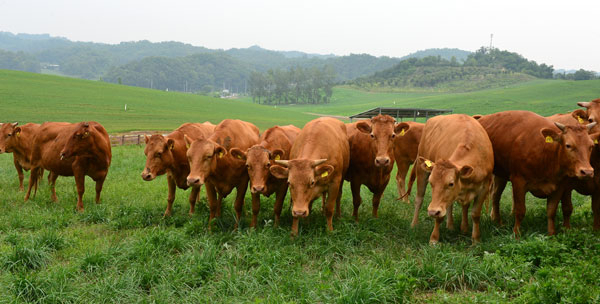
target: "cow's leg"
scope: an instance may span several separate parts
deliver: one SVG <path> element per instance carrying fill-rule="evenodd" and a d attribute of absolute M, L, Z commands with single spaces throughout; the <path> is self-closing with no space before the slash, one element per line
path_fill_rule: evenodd
<path fill-rule="evenodd" d="M 212 184 L 206 183 L 205 186 L 209 207 L 209 213 L 208 228 L 210 231 L 212 221 L 217 215 L 217 206 L 220 202 L 217 198 L 216 190 Z"/>
<path fill-rule="evenodd" d="M 548 228 L 548 235 L 554 235 L 556 232 L 555 223 L 555 219 L 556 213 L 561 196 L 562 197 L 564 190 L 560 189 L 556 191 L 550 194 L 550 195 L 547 199 L 547 206 Z"/>
<path fill-rule="evenodd" d="M 29 180 L 28 187 L 24 200 L 25 202 L 29 200 L 31 190 L 34 186 L 35 185 L 36 190 L 37 188 L 38 176 L 39 172 L 39 168 L 32 168 L 31 171 Z"/>
<path fill-rule="evenodd" d="M 411 225 L 414 228 L 418 223 L 418 217 L 420 209 L 422 205 L 427 185 L 428 174 L 417 166 L 416 170 L 417 178 L 417 191 L 415 199 L 415 207 L 413 219 Z"/>
<path fill-rule="evenodd" d="M 373 205 L 372 216 L 376 218 L 378 218 L 378 210 L 383 193 L 383 190 L 382 190 L 375 193 L 373 195 Z"/>
<path fill-rule="evenodd" d="M 58 174 L 51 172 L 49 174 L 49 182 L 51 193 L 51 197 L 52 201 L 57 202 L 58 200 L 55 187 L 56 181 L 58 177 Z M 38 184 L 36 181 L 36 189 L 37 191 L 37 186 Z"/>
<path fill-rule="evenodd" d="M 278 227 L 282 210 L 282 206 L 287 192 L 288 187 L 286 183 L 285 185 L 280 186 L 276 193 L 276 200 L 274 206 L 274 219 L 275 217 L 274 226 Z"/>
<path fill-rule="evenodd" d="M 468 211 L 470 204 L 466 203 L 468 204 L 464 204 L 460 207 L 462 207 L 461 229 L 461 232 L 464 233 L 468 233 L 469 228 L 468 219 Z"/>
<path fill-rule="evenodd" d="M 353 216 L 356 222 L 358 222 L 358 213 L 362 200 L 360 194 L 360 189 L 361 185 L 360 183 L 355 181 L 350 181 L 352 195 L 353 205 L 353 212 L 352 216 Z"/>
<path fill-rule="evenodd" d="M 592 194 L 592 202 L 593 222 L 593 228 L 595 231 L 600 230 L 600 192 L 596 192 Z"/>
<path fill-rule="evenodd" d="M 453 210 L 454 202 L 447 206 L 446 222 L 446 226 L 448 230 L 454 230 L 454 223 Z"/>
<path fill-rule="evenodd" d="M 234 207 L 236 214 L 236 222 L 234 228 L 235 229 L 239 228 L 238 227 L 239 222 L 241 218 L 243 209 L 244 202 L 244 198 L 248 187 L 248 177 L 244 178 L 242 178 L 242 182 L 236 186 L 236 197 L 234 205 Z"/>
<path fill-rule="evenodd" d="M 15 168 L 18 174 L 19 182 L 19 191 L 24 191 L 24 183 L 23 185 L 24 177 L 23 169 L 22 167 L 17 160 L 16 157 L 13 156 L 13 160 Z"/>
<path fill-rule="evenodd" d="M 84 211 L 84 207 L 82 199 L 85 189 L 85 175 L 84 173 L 79 171 L 80 170 L 74 170 L 74 176 L 76 184 L 78 197 L 77 200 L 77 211 L 82 212 Z M 52 187 L 54 189 L 54 184 L 53 182 Z M 55 190 L 52 194 L 55 195 Z"/>
<path fill-rule="evenodd" d="M 329 189 L 327 197 L 326 213 L 327 223 L 327 227 L 328 231 L 333 231 L 332 219 L 337 198 L 337 195 L 339 195 L 339 191 L 340 183 L 332 183 L 332 184 Z"/>
<path fill-rule="evenodd" d="M 472 243 L 478 243 L 481 241 L 480 226 L 480 222 L 481 212 L 484 200 L 486 199 L 487 195 L 486 196 L 487 189 L 481 192 L 484 192 L 478 194 L 475 198 L 473 202 L 473 206 L 471 215 L 473 224 L 472 235 Z"/>
<path fill-rule="evenodd" d="M 443 217 L 439 218 L 435 218 L 435 221 L 434 228 L 431 234 L 430 239 L 430 244 L 434 244 L 438 243 L 439 239 L 440 231 L 439 232 L 441 223 L 444 219 Z"/>
<path fill-rule="evenodd" d="M 253 193 L 251 194 L 252 198 L 252 220 L 250 225 L 251 229 L 252 227 L 256 227 L 257 223 L 257 219 L 260 209 L 260 194 L 258 193 Z"/>
<path fill-rule="evenodd" d="M 492 210 L 490 215 L 492 220 L 498 224 L 498 225 L 502 225 L 502 222 L 500 214 L 499 206 L 501 197 L 507 183 L 506 179 L 496 176 L 494 176 L 492 191 Z"/>
<path fill-rule="evenodd" d="M 195 209 L 196 201 L 198 200 L 200 191 L 201 190 L 201 186 L 193 186 L 189 197 L 189 201 L 190 207 L 189 214 L 190 216 L 194 214 L 195 213 Z"/>
<path fill-rule="evenodd" d="M 398 199 L 408 203 L 409 201 L 408 195 L 405 196 L 406 192 L 406 177 L 410 164 L 405 162 L 398 161 L 397 164 L 397 172 L 396 179 L 398 194 Z"/>
<path fill-rule="evenodd" d="M 100 203 L 100 197 L 103 186 L 104 180 L 105 182 L 106 175 L 104 175 L 99 178 L 99 179 L 95 181 L 96 183 L 95 187 L 96 193 L 95 201 L 97 205 L 98 204 Z"/>
<path fill-rule="evenodd" d="M 572 192 L 573 191 L 569 189 L 564 191 L 561 198 L 561 207 L 563 214 L 563 224 L 564 228 L 569 229 L 571 228 L 570 220 L 573 210 L 573 206 L 571 196 Z"/>
<path fill-rule="evenodd" d="M 525 200 L 526 190 L 526 183 L 524 179 L 520 177 L 516 176 L 511 179 L 513 190 L 513 205 L 515 220 L 515 224 L 513 230 L 515 237 L 519 238 L 520 232 L 520 228 L 522 220 L 525 216 L 526 210 Z"/>
<path fill-rule="evenodd" d="M 164 217 L 166 217 L 171 216 L 173 203 L 175 199 L 176 185 L 174 178 L 169 174 L 167 176 L 168 189 L 167 206 L 167 207 L 164 213 Z"/>
<path fill-rule="evenodd" d="M 341 202 L 343 186 L 343 177 L 340 182 L 339 188 L 338 191 L 336 198 L 336 203 L 335 214 L 336 218 L 340 218 L 341 216 Z"/>

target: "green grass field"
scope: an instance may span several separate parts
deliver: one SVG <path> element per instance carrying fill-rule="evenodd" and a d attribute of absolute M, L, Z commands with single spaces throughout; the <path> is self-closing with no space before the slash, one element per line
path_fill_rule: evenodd
<path fill-rule="evenodd" d="M 262 200 L 258 229 L 250 230 L 250 197 L 246 198 L 245 215 L 238 231 L 234 231 L 233 193 L 224 200 L 223 216 L 214 223 L 212 232 L 206 231 L 208 211 L 204 189 L 195 216 L 188 216 L 187 191 L 178 190 L 172 217 L 163 219 L 167 189 L 165 177 L 147 183 L 139 177 L 145 162 L 142 146 L 113 147 L 113 160 L 99 206 L 93 203 L 93 180 L 86 178 L 85 213 L 75 212 L 76 190 L 73 177 L 60 177 L 57 182 L 58 203 L 51 202 L 49 189 L 44 179 L 36 197 L 24 204 L 10 154 L 0 154 L 0 303 L 30 302 L 49 303 L 240 303 L 396 303 L 400 302 L 475 303 L 487 302 L 548 303 L 600 303 L 600 237 L 591 231 L 592 217 L 589 198 L 574 194 L 573 230 L 559 229 L 558 236 L 546 237 L 546 201 L 527 196 L 527 210 L 521 239 L 515 240 L 512 233 L 511 198 L 510 186 L 506 189 L 501 203 L 502 227 L 492 224 L 487 213 L 481 219 L 482 244 L 471 245 L 470 234 L 459 233 L 460 211 L 455 207 L 455 231 L 442 228 L 439 246 L 428 245 L 433 222 L 422 207 L 419 226 L 410 229 L 413 206 L 396 200 L 397 192 L 393 178 L 386 190 L 377 219 L 371 218 L 370 191 L 362 188 L 363 204 L 358 225 L 351 219 L 352 203 L 349 185 L 345 184 L 342 200 L 342 218 L 334 220 L 334 232 L 328 234 L 318 199 L 308 220 L 300 222 L 300 237 L 290 238 L 291 215 L 287 196 L 279 229 L 272 226 L 274 197 Z M 427 107 L 445 108 L 445 102 L 470 113 L 486 113 L 513 108 L 528 107 L 544 114 L 575 109 L 574 102 L 600 96 L 600 81 L 572 82 L 539 81 L 501 90 L 446 95 L 365 93 L 345 88 L 336 88 L 332 104 L 314 108 L 295 106 L 273 108 L 236 101 L 225 101 L 183 94 L 162 92 L 52 76 L 0 71 L 0 96 L 3 107 L 0 121 L 83 120 L 85 115 L 95 116 L 110 132 L 149 129 L 168 129 L 188 120 L 199 121 L 235 115 L 265 128 L 271 124 L 302 123 L 312 117 L 298 112 L 315 112 L 347 115 L 374 104 L 401 102 Z M 110 107 L 118 108 L 124 100 L 133 100 L 136 108 L 151 103 L 156 107 L 131 116 L 127 113 L 111 114 Z M 78 103 L 93 104 L 98 107 L 83 106 Z M 185 105 L 172 105 L 185 99 Z M 559 210 L 556 223 L 562 223 Z M 234 105 L 220 108 L 225 102 Z"/>
<path fill-rule="evenodd" d="M 263 130 L 279 123 L 303 125 L 315 116 L 228 100 L 195 95 L 146 89 L 78 79 L 5 70 L 0 70 L 0 100 L 2 107 L 0 114 L 0 122 L 17 121 L 22 123 L 29 122 L 61 121 L 76 122 L 87 120 L 97 121 L 104 125 L 109 133 L 137 130 L 171 130 L 186 122 L 197 122 L 210 121 L 216 124 L 226 118 L 236 118 L 251 121 Z M 127 103 L 127 111 L 123 110 Z"/>

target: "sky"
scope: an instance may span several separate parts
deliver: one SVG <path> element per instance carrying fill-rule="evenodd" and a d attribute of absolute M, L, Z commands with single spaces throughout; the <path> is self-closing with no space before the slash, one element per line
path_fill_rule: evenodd
<path fill-rule="evenodd" d="M 431 48 L 456 48 L 473 51 L 482 46 L 489 46 L 491 33 L 494 47 L 518 53 L 531 60 L 552 65 L 557 69 L 584 69 L 600 71 L 600 1 L 508 0 L 462 0 L 368 1 L 288 0 L 219 0 L 205 1 L 107 0 L 97 1 L 75 0 L 0 0 L 0 30 L 15 33 L 48 34 L 67 38 L 71 40 L 100 42 L 112 44 L 127 41 L 149 40 L 153 42 L 178 41 L 214 49 L 244 48 L 254 45 L 273 50 L 294 50 L 312 53 L 343 55 L 365 53 L 377 56 L 400 57 L 416 51 Z"/>

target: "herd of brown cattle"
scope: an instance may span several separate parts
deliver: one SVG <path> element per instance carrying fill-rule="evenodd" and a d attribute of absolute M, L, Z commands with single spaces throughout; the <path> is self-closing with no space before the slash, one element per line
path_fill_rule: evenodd
<path fill-rule="evenodd" d="M 413 122 L 397 122 L 391 116 L 379 115 L 371 119 L 347 124 L 332 118 L 318 118 L 306 124 L 303 129 L 292 126 L 275 126 L 260 134 L 258 128 L 249 122 L 227 119 L 215 126 L 209 122 L 184 124 L 168 135 L 145 136 L 146 164 L 141 176 L 146 182 L 166 173 L 169 192 L 164 216 L 171 215 L 176 187 L 183 189 L 192 188 L 189 199 L 190 214 L 194 213 L 201 186 L 205 185 L 209 208 L 209 230 L 212 219 L 221 215 L 222 200 L 236 188 L 235 210 L 237 223 L 241 218 L 246 190 L 250 186 L 252 201 L 252 227 L 256 227 L 261 194 L 267 196 L 275 193 L 274 224 L 278 225 L 284 199 L 289 187 L 291 197 L 292 235 L 297 235 L 299 219 L 308 216 L 312 209 L 312 202 L 321 196 L 328 230 L 333 230 L 332 220 L 334 213 L 339 216 L 343 180 L 349 181 L 353 200 L 353 216 L 358 222 L 358 209 L 361 203 L 360 189 L 363 184 L 373 193 L 373 216 L 378 217 L 378 208 L 395 161 L 398 167 L 396 178 L 399 199 L 407 201 L 415 178 L 418 182 L 412 227 L 417 223 L 427 184 L 432 184 L 431 199 L 426 213 L 436 221 L 429 242 L 438 243 L 440 224 L 448 213 L 447 227 L 453 229 L 452 205 L 458 201 L 462 208 L 461 231 L 468 232 L 468 211 L 472 202 L 472 242 L 480 242 L 479 222 L 483 203 L 489 196 L 492 202 L 491 218 L 500 224 L 499 201 L 507 182 L 511 180 L 513 191 L 514 232 L 517 236 L 526 211 L 525 196 L 527 192 L 547 200 L 548 234 L 555 234 L 554 220 L 559 201 L 562 207 L 565 227 L 569 229 L 572 210 L 571 194 L 573 190 L 585 195 L 591 195 L 595 230 L 600 229 L 600 174 L 594 175 L 594 169 L 600 169 L 600 127 L 595 127 L 600 115 L 600 99 L 577 103 L 586 109 L 545 117 L 526 111 L 507 111 L 483 116 L 458 114 L 439 116 L 430 119 L 424 124 Z M 20 126 L 16 123 L 0 123 L 0 153 L 12 153 L 19 178 L 20 189 L 23 190 L 23 170 L 32 170 L 25 199 L 29 198 L 33 187 L 35 193 L 44 170 L 48 171 L 53 202 L 57 200 L 54 185 L 58 176 L 74 176 L 78 193 L 77 210 L 83 212 L 84 176 L 90 176 L 96 183 L 96 200 L 97 204 L 111 161 L 111 147 L 107 131 L 97 122 L 65 123 L 47 122 L 41 125 L 30 123 Z M 405 191 L 405 178 L 412 163 L 409 186 Z"/>

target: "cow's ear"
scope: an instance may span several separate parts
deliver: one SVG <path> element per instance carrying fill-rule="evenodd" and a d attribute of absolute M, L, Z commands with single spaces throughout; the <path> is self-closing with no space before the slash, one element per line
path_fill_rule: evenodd
<path fill-rule="evenodd" d="M 220 159 L 227 155 L 227 151 L 223 146 L 217 145 L 214 150 L 214 155 L 215 155 Z"/>
<path fill-rule="evenodd" d="M 184 140 L 186 144 L 186 148 L 188 148 L 188 150 L 193 142 L 192 138 L 191 140 L 187 135 L 184 135 Z"/>
<path fill-rule="evenodd" d="M 560 134 L 554 130 L 546 128 L 545 128 L 541 130 L 541 134 L 543 137 L 546 143 L 549 143 L 560 142 L 561 138 L 561 134 Z"/>
<path fill-rule="evenodd" d="M 577 102 L 577 105 L 581 107 L 589 108 L 591 104 L 591 102 Z"/>
<path fill-rule="evenodd" d="M 16 127 L 15 129 L 14 127 L 12 134 L 16 136 L 14 137 L 20 137 L 21 131 L 22 131 L 20 127 Z"/>
<path fill-rule="evenodd" d="M 245 153 L 238 148 L 233 148 L 229 150 L 229 154 L 230 153 L 232 157 L 246 161 L 247 157 L 246 153 Z"/>
<path fill-rule="evenodd" d="M 150 139 L 150 137 L 149 136 L 145 134 L 144 136 L 145 138 L 145 142 L 147 145 Z"/>
<path fill-rule="evenodd" d="M 18 122 L 15 122 L 11 124 L 13 125 L 11 126 L 16 127 L 18 124 Z"/>
<path fill-rule="evenodd" d="M 589 134 L 589 135 L 592 140 L 595 146 L 596 144 L 596 147 L 599 143 L 600 137 L 600 132 L 595 132 L 597 133 Z"/>
<path fill-rule="evenodd" d="M 356 127 L 359 131 L 363 133 L 370 134 L 372 131 L 372 129 L 368 122 L 364 121 L 359 121 L 358 123 L 357 121 Z"/>
<path fill-rule="evenodd" d="M 274 151 L 270 153 L 270 159 L 273 160 L 280 160 L 282 159 L 284 155 L 284 151 L 280 149 L 275 149 Z"/>
<path fill-rule="evenodd" d="M 167 146 L 168 150 L 173 150 L 174 148 L 175 141 L 171 138 L 170 137 L 167 141 Z"/>
<path fill-rule="evenodd" d="M 581 124 L 586 124 L 588 121 L 588 117 L 587 112 L 581 109 L 578 109 L 571 112 L 571 115 Z"/>
<path fill-rule="evenodd" d="M 427 171 L 425 172 L 430 172 L 432 171 L 435 164 L 434 162 L 425 158 L 421 156 L 419 156 L 418 159 L 418 164 L 422 170 Z"/>
<path fill-rule="evenodd" d="M 393 132 L 399 136 L 404 136 L 406 132 L 410 129 L 410 125 L 404 122 L 403 122 L 396 124 Z"/>
<path fill-rule="evenodd" d="M 288 179 L 289 169 L 279 165 L 272 165 L 269 169 L 272 175 L 279 179 Z"/>
<path fill-rule="evenodd" d="M 318 183 L 322 184 L 327 183 L 330 179 L 334 171 L 334 167 L 330 165 L 321 165 L 315 168 L 315 178 Z"/>
<path fill-rule="evenodd" d="M 459 169 L 459 177 L 462 179 L 468 179 L 471 177 L 472 177 L 474 170 L 472 166 L 466 165 Z"/>

